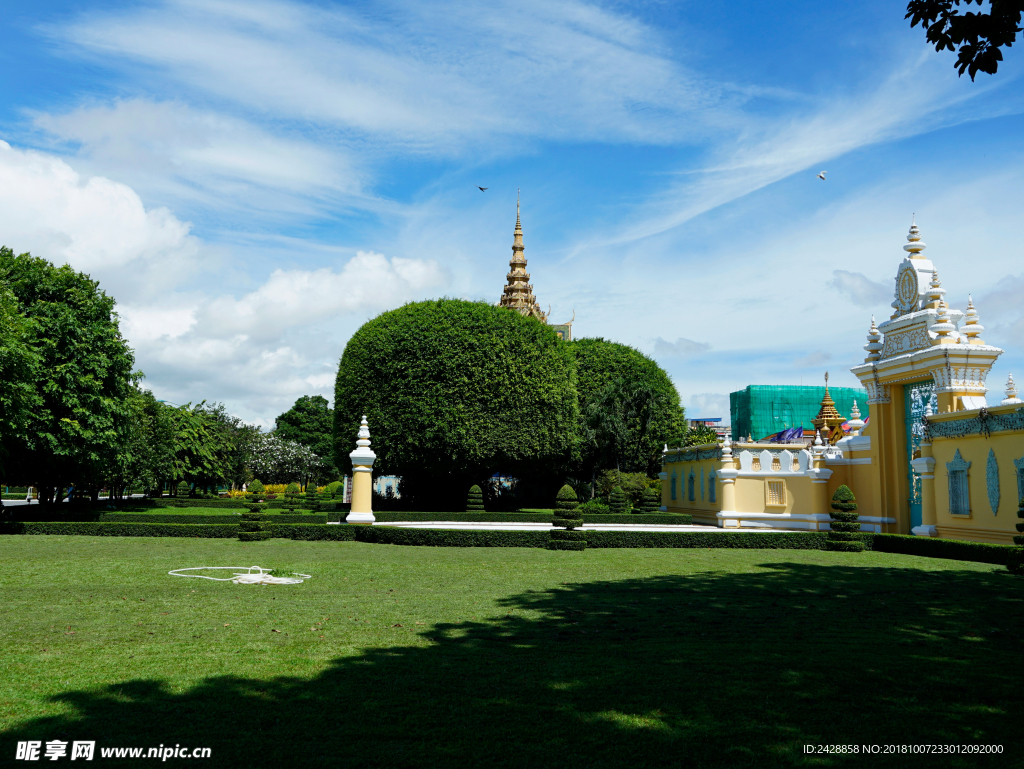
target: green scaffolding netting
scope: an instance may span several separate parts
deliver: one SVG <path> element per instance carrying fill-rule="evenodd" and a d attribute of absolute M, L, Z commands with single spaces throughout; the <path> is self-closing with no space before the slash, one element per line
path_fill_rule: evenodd
<path fill-rule="evenodd" d="M 812 421 L 818 414 L 825 391 L 823 386 L 750 385 L 744 389 L 730 394 L 730 404 L 732 435 L 735 441 L 751 435 L 756 441 L 787 428 L 801 426 L 807 429 L 813 429 Z M 830 387 L 829 391 L 839 413 L 848 419 L 855 399 L 863 419 L 867 417 L 867 392 L 859 388 Z"/>

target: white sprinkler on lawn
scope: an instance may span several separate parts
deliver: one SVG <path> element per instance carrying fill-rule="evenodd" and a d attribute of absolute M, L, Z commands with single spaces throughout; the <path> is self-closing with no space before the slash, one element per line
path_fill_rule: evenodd
<path fill-rule="evenodd" d="M 230 581 L 236 584 L 286 585 L 293 584 L 299 584 L 312 577 L 308 574 L 292 573 L 292 577 L 280 577 L 269 575 L 270 569 L 264 569 L 258 566 L 244 567 L 190 567 L 173 570 L 168 572 L 169 575 L 182 577 L 201 578 L 216 581 Z M 204 571 L 207 570 L 235 570 L 236 572 L 232 577 L 219 578 L 198 574 L 185 574 L 180 572 L 197 571 Z"/>

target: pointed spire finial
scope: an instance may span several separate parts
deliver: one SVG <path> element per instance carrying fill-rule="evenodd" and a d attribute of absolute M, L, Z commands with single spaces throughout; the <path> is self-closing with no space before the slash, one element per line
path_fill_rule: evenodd
<path fill-rule="evenodd" d="M 881 351 L 884 346 L 882 343 L 882 334 L 877 328 L 874 316 L 872 316 L 870 329 L 867 337 L 868 343 L 862 348 L 869 353 L 864 362 L 872 362 L 881 359 Z"/>
<path fill-rule="evenodd" d="M 1022 402 L 1018 397 L 1018 392 L 1015 385 L 1012 373 L 1010 373 L 1008 379 L 1005 392 L 1006 398 L 1001 401 L 1001 405 L 1008 405 L 1022 403 Z"/>
<path fill-rule="evenodd" d="M 916 214 L 912 218 L 912 224 L 907 237 L 908 243 L 902 248 L 910 254 L 910 258 L 923 258 L 920 252 L 926 249 L 926 244 L 922 241 L 919 229 L 916 224 Z"/>
<path fill-rule="evenodd" d="M 965 313 L 965 324 L 962 330 L 963 335 L 968 339 L 966 343 L 980 345 L 985 343 L 980 338 L 981 331 L 984 331 L 984 326 L 980 324 L 977 311 L 973 304 L 972 296 L 969 295 L 968 307 Z"/>

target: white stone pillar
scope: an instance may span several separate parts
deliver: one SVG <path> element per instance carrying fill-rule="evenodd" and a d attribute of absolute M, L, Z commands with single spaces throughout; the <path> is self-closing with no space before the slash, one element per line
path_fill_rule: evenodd
<path fill-rule="evenodd" d="M 363 415 L 358 433 L 357 448 L 349 454 L 353 465 L 351 510 L 346 519 L 346 523 L 365 524 L 372 524 L 375 518 L 372 512 L 372 470 L 376 455 L 370 448 L 370 435 L 366 416 Z"/>

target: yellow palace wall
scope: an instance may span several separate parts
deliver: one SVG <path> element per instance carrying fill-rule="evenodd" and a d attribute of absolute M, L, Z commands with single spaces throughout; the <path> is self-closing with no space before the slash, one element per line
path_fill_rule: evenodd
<path fill-rule="evenodd" d="M 928 417 L 930 429 L 933 434 L 929 442 L 922 444 L 921 459 L 916 462 L 915 469 L 922 470 L 923 523 L 935 525 L 940 537 L 1009 544 L 1016 533 L 1017 512 L 1021 489 L 1020 475 L 1024 470 L 1024 429 L 994 430 L 985 435 L 980 429 L 979 410 L 967 410 Z M 951 511 L 950 468 L 946 465 L 955 463 L 957 450 L 963 461 L 971 465 L 966 471 L 969 506 L 965 515 Z M 1018 424 L 1024 427 L 1024 411 L 1019 403 L 987 408 L 986 420 L 993 420 L 989 427 Z M 989 495 L 990 476 L 994 488 L 998 488 L 998 502 L 994 512 Z M 990 451 L 994 460 L 991 476 L 989 470 Z M 956 436 L 941 434 L 955 431 L 964 433 Z"/>

